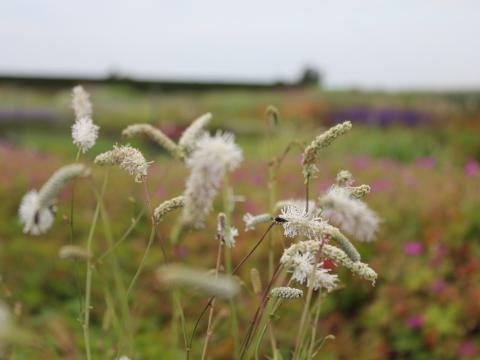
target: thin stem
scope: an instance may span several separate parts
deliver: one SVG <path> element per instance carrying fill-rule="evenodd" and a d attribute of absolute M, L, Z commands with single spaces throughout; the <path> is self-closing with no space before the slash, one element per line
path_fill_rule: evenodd
<path fill-rule="evenodd" d="M 127 349 L 128 353 L 131 353 L 133 342 L 133 327 L 131 323 L 131 319 L 125 285 L 122 276 L 116 253 L 115 251 L 112 251 L 109 261 L 114 282 L 116 294 L 116 298 L 119 302 L 121 307 L 121 313 L 123 321 L 123 337 L 119 341 L 119 350 Z M 112 247 L 114 243 L 114 239 L 111 227 L 109 216 L 104 203 L 97 191 L 94 191 L 97 197 L 97 201 L 100 201 L 101 205 L 101 215 L 103 226 L 103 231 L 109 247 Z"/>
<path fill-rule="evenodd" d="M 215 298 L 211 301 L 208 320 L 206 334 L 203 350 L 201 359 L 204 360 L 206 356 L 208 345 L 208 343 L 213 333 L 211 327 L 212 322 L 215 303 Z M 216 261 L 215 274 L 215 278 L 219 277 L 218 276 L 221 260 L 222 249 L 224 241 L 221 234 L 221 235 L 217 237 L 218 243 L 217 257 Z"/>
<path fill-rule="evenodd" d="M 308 175 L 305 180 L 305 203 L 306 201 L 305 208 L 305 213 L 308 213 L 309 209 L 309 186 L 310 178 Z"/>
<path fill-rule="evenodd" d="M 248 259 L 262 242 L 265 238 L 266 236 L 273 227 L 275 224 L 273 221 L 268 227 L 262 236 L 257 242 L 251 250 L 250 250 L 248 254 L 244 256 L 244 257 L 237 266 L 233 269 L 232 274 L 236 274 L 237 272 L 240 268 Z"/>
<path fill-rule="evenodd" d="M 310 305 L 313 292 L 313 286 L 309 286 L 308 289 L 307 295 L 302 314 L 298 331 L 296 340 L 294 353 L 292 358 L 293 360 L 297 359 L 300 350 L 302 345 L 305 333 L 306 319 Z M 311 272 L 309 276 L 310 278 L 310 284 L 313 284 L 313 280 L 319 259 L 323 246 L 325 242 L 325 238 L 323 238 L 319 249 L 317 252 L 315 262 Z"/>
<path fill-rule="evenodd" d="M 155 228 L 156 227 L 152 226 L 147 246 L 145 250 L 140 263 L 135 274 L 132 279 L 127 289 L 127 296 L 128 298 L 131 292 L 131 291 L 143 269 L 144 265 L 149 253 L 151 247 L 154 241 L 155 237 Z"/>
<path fill-rule="evenodd" d="M 145 209 L 142 209 L 137 216 L 133 221 L 129 227 L 124 233 L 120 239 L 110 247 L 101 255 L 97 258 L 97 261 L 100 262 L 106 257 L 116 250 L 121 243 L 127 238 L 136 226 L 141 218 L 145 212 Z"/>
<path fill-rule="evenodd" d="M 254 335 L 257 328 L 257 320 L 263 316 L 263 311 L 268 300 L 268 296 L 273 285 L 278 277 L 281 267 L 281 263 L 279 262 L 276 267 L 273 274 L 262 295 L 262 299 L 261 303 L 257 309 L 252 320 L 251 321 L 242 345 L 242 349 L 240 358 L 242 359 L 249 346 L 251 337 Z"/>
<path fill-rule="evenodd" d="M 85 290 L 85 298 L 84 321 L 83 327 L 84 329 L 84 336 L 86 356 L 87 360 L 91 360 L 90 333 L 89 335 L 90 315 L 91 291 L 93 271 L 92 253 L 93 237 L 100 212 L 101 205 L 101 201 L 97 199 L 97 203 L 93 219 L 91 224 L 86 247 L 87 253 L 91 256 L 88 256 L 87 261 L 86 279 Z M 101 190 L 100 198 L 103 198 L 105 192 L 106 186 L 108 179 L 108 169 L 104 177 L 103 184 Z"/>
<path fill-rule="evenodd" d="M 322 296 L 321 291 L 319 291 L 317 300 L 314 306 L 315 311 L 314 320 L 312 326 L 312 330 L 309 349 L 307 359 L 312 359 L 313 357 L 314 347 L 315 343 L 317 326 L 319 318 L 321 306 L 321 298 Z"/>
<path fill-rule="evenodd" d="M 231 223 L 231 215 L 234 209 L 234 204 L 232 198 L 232 191 L 229 185 L 229 179 L 226 174 L 224 178 L 223 199 L 223 208 L 225 216 L 225 226 L 230 229 Z M 231 333 L 233 341 L 233 358 L 238 359 L 238 312 L 234 300 L 230 298 L 229 303 L 231 315 Z M 231 248 L 227 246 L 225 248 L 225 264 L 226 270 L 228 274 L 232 274 L 232 269 Z"/>
<path fill-rule="evenodd" d="M 69 220 L 70 234 L 70 240 L 73 245 L 74 241 L 74 213 L 75 185 L 76 183 L 74 179 L 72 182 L 71 198 L 70 205 L 70 216 Z M 80 288 L 79 273 L 78 261 L 76 259 L 74 262 L 75 270 L 74 279 L 74 286 L 76 291 L 78 295 L 79 305 L 79 319 L 82 312 L 83 301 L 82 292 Z M 78 162 L 82 151 L 78 148 L 75 158 L 75 162 Z"/>
<path fill-rule="evenodd" d="M 189 359 L 189 357 L 194 337 L 199 324 L 205 313 L 206 313 L 215 297 L 213 296 L 209 298 L 207 303 L 201 312 L 196 321 L 190 337 L 187 349 L 187 360 Z M 255 250 L 258 246 L 263 240 L 275 223 L 272 223 L 253 248 L 232 271 L 232 275 L 235 275 L 248 258 Z M 279 268 L 280 264 L 276 267 Z"/>

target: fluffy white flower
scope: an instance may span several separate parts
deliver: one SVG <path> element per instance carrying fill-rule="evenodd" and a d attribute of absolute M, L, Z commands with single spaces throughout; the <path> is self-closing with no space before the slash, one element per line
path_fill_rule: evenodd
<path fill-rule="evenodd" d="M 143 155 L 139 150 L 128 145 L 124 145 L 120 146 L 114 145 L 113 150 L 108 151 L 97 156 L 94 161 L 97 165 L 117 165 L 121 168 L 127 171 L 130 175 L 134 176 L 136 182 L 143 182 L 147 175 L 148 166 L 153 162 L 147 162 Z"/>
<path fill-rule="evenodd" d="M 316 261 L 314 254 L 308 251 L 303 253 L 297 253 L 293 255 L 289 262 L 289 270 L 292 274 L 291 279 L 301 284 L 305 284 L 309 287 L 313 287 L 314 291 L 323 288 L 329 291 L 335 289 L 338 285 L 338 276 L 329 273 L 331 270 L 323 268 L 323 261 L 315 265 Z"/>
<path fill-rule="evenodd" d="M 305 283 L 305 282 L 311 273 L 313 269 L 313 264 L 315 260 L 313 254 L 309 252 L 302 253 L 295 254 L 292 260 L 292 274 L 291 278 L 301 284 Z"/>
<path fill-rule="evenodd" d="M 306 207 L 306 202 L 305 200 L 295 199 L 290 199 L 286 200 L 281 200 L 276 203 L 275 206 L 276 209 L 279 210 L 289 206 L 293 206 L 300 209 L 305 209 Z M 315 201 L 311 200 L 309 200 L 308 205 L 308 213 L 309 215 L 313 215 L 318 212 L 318 209 L 316 209 L 316 205 Z"/>
<path fill-rule="evenodd" d="M 188 152 L 192 151 L 195 148 L 197 139 L 199 138 L 203 131 L 205 127 L 211 119 L 212 117 L 211 113 L 207 113 L 194 120 L 191 124 L 182 134 L 180 138 L 178 143 L 180 147 L 184 148 Z"/>
<path fill-rule="evenodd" d="M 318 212 L 314 211 L 306 213 L 304 207 L 300 207 L 296 205 L 288 205 L 282 209 L 280 217 L 286 221 L 282 223 L 284 230 L 284 235 L 287 237 L 294 237 L 298 235 L 303 235 L 309 238 L 316 239 L 320 238 L 323 233 L 331 227 L 328 223 L 318 216 Z"/>
<path fill-rule="evenodd" d="M 42 187 L 39 191 L 33 190 L 29 192 L 23 197 L 19 210 L 19 215 L 20 221 L 24 226 L 24 233 L 29 233 L 33 235 L 39 235 L 44 233 L 52 226 L 55 215 L 55 205 L 58 194 L 68 181 L 75 178 L 89 175 L 90 171 L 87 167 L 81 164 L 70 164 L 58 169 Z"/>
<path fill-rule="evenodd" d="M 95 145 L 98 135 L 99 126 L 94 124 L 91 118 L 87 117 L 83 117 L 78 119 L 77 119 L 72 128 L 72 134 L 73 142 L 76 146 L 80 148 L 83 153 L 84 153 Z"/>
<path fill-rule="evenodd" d="M 353 197 L 348 189 L 340 187 L 334 186 L 319 200 L 322 207 L 322 216 L 327 219 L 332 223 L 339 226 L 344 231 L 354 236 L 360 241 L 372 241 L 378 229 L 380 221 L 379 217 L 362 201 Z"/>
<path fill-rule="evenodd" d="M 117 360 L 129 360 L 131 359 L 127 356 L 124 355 L 122 356 Z"/>
<path fill-rule="evenodd" d="M 184 223 L 198 227 L 203 226 L 204 219 L 212 209 L 212 205 L 226 171 L 231 171 L 235 169 L 243 159 L 242 150 L 234 143 L 234 136 L 229 133 L 224 133 L 218 132 L 213 136 L 206 134 L 200 137 L 196 144 L 196 148 L 187 159 L 186 163 L 190 170 L 190 175 L 187 180 L 185 194 L 185 205 L 183 213 L 183 219 Z"/>
<path fill-rule="evenodd" d="M 72 93 L 72 107 L 75 113 L 76 119 L 80 119 L 85 117 L 87 118 L 91 118 L 92 112 L 92 105 L 90 101 L 90 95 L 85 90 L 82 86 L 78 85 L 73 88 Z"/>
<path fill-rule="evenodd" d="M 331 270 L 319 267 L 315 272 L 312 281 L 309 276 L 307 283 L 307 287 L 312 286 L 314 290 L 318 290 L 322 288 L 328 291 L 332 291 L 338 287 L 338 275 L 330 274 L 330 271 Z"/>
<path fill-rule="evenodd" d="M 238 235 L 239 233 L 237 228 L 233 227 L 229 227 L 229 228 L 225 233 L 224 242 L 225 240 L 225 245 L 230 248 L 232 248 L 234 247 L 236 243 L 236 239 L 235 239 Z"/>
<path fill-rule="evenodd" d="M 55 209 L 53 205 L 45 207 L 41 206 L 38 193 L 36 190 L 32 190 L 23 197 L 19 210 L 19 214 L 20 222 L 24 225 L 23 232 L 32 234 L 33 235 L 40 235 L 47 232 L 53 224 L 55 216 Z"/>

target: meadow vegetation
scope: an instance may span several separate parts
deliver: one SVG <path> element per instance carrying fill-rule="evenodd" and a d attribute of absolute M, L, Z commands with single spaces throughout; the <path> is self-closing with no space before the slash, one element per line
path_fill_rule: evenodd
<path fill-rule="evenodd" d="M 276 92 L 138 93 L 126 88 L 88 87 L 93 105 L 93 120 L 100 128 L 97 144 L 80 158 L 91 168 L 91 177 L 70 182 L 59 194 L 55 223 L 47 233 L 37 237 L 24 234 L 17 215 L 20 202 L 27 190 L 40 187 L 59 167 L 74 162 L 78 152 L 71 139 L 70 128 L 74 123 L 70 92 L 0 87 L 0 296 L 8 306 L 19 332 L 9 359 L 85 359 L 85 271 L 91 268 L 92 282 L 89 317 L 89 336 L 92 359 L 117 358 L 127 352 L 131 359 L 185 359 L 183 327 L 191 335 L 199 315 L 211 302 L 211 293 L 192 293 L 188 286 L 173 291 L 165 279 L 165 255 L 182 264 L 219 273 L 228 272 L 242 264 L 233 278 L 241 287 L 234 304 L 228 299 L 217 298 L 211 319 L 208 312 L 199 323 L 190 351 L 192 359 L 201 358 L 208 328 L 214 328 L 208 340 L 206 359 L 230 359 L 239 354 L 256 309 L 263 306 L 262 295 L 283 252 L 292 242 L 278 223 L 245 263 L 241 262 L 263 235 L 268 223 L 245 232 L 244 214 L 270 213 L 277 200 L 306 198 L 301 156 L 306 145 L 346 114 L 352 116 L 353 128 L 317 155 L 318 178 L 309 181 L 312 200 L 329 190 L 340 170 L 348 169 L 359 184 L 369 184 L 368 205 L 382 218 L 375 242 L 354 242 L 360 256 L 379 274 L 374 286 L 333 262 L 324 265 L 340 276 L 339 287 L 320 298 L 321 306 L 314 307 L 305 332 L 316 336 L 321 347 L 314 359 L 474 359 L 480 356 L 480 291 L 478 286 L 480 265 L 480 97 L 476 94 L 442 94 L 334 92 L 301 89 Z M 153 141 L 141 137 L 121 138 L 122 130 L 133 123 L 147 123 L 159 129 L 176 142 L 192 120 L 209 111 L 213 116 L 207 128 L 214 135 L 219 128 L 234 133 L 239 147 L 243 150 L 243 162 L 230 173 L 228 183 L 236 198 L 234 209 L 229 207 L 228 192 L 217 196 L 202 230 L 183 229 L 180 242 L 169 241 L 176 233 L 181 212 L 169 214 L 152 229 L 152 208 L 183 193 L 190 170 Z M 308 288 L 299 284 L 304 293 L 301 300 L 283 301 L 270 318 L 261 318 L 258 332 L 245 356 L 278 359 L 305 356 L 295 348 Z M 140 184 L 118 167 L 105 168 L 92 164 L 98 154 L 111 150 L 114 143 L 129 144 L 141 150 L 149 165 L 147 183 Z M 226 252 L 225 262 L 216 267 L 219 242 L 217 213 L 227 215 L 227 226 L 239 229 L 235 247 Z M 90 238 L 93 255 L 87 268 L 85 258 L 60 258 L 59 251 L 70 245 L 85 249 Z M 274 125 L 266 109 L 273 104 L 279 113 Z M 106 171 L 109 179 L 100 202 L 99 198 Z M 277 285 L 287 286 L 289 277 L 283 274 Z M 92 229 L 91 224 L 97 212 L 98 224 Z M 128 303 L 117 296 L 123 291 Z M 238 336 L 232 326 L 238 326 Z"/>

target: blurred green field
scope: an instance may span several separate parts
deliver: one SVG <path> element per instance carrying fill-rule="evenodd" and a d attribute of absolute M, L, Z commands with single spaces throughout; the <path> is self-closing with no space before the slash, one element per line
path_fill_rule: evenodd
<path fill-rule="evenodd" d="M 337 339 L 327 342 L 317 359 L 480 359 L 480 119 L 480 96 L 476 94 L 373 93 L 324 91 L 303 89 L 278 92 L 230 91 L 226 92 L 146 94 L 124 88 L 90 87 L 94 108 L 94 121 L 101 126 L 99 142 L 82 160 L 88 162 L 117 142 L 123 142 L 120 132 L 128 124 L 148 121 L 175 138 L 192 119 L 207 111 L 214 113 L 210 131 L 219 128 L 234 131 L 246 157 L 242 165 L 231 177 L 235 193 L 247 197 L 235 210 L 233 223 L 241 232 L 232 256 L 237 263 L 261 234 L 261 230 L 245 233 L 241 218 L 245 212 L 260 213 L 268 210 L 267 187 L 268 161 L 280 154 L 292 140 L 307 142 L 332 122 L 333 114 L 361 107 L 378 116 L 379 112 L 407 110 L 429 115 L 432 119 L 411 124 L 392 120 L 387 122 L 353 121 L 354 129 L 322 154 L 319 179 L 312 184 L 312 193 L 317 195 L 328 188 L 339 170 L 348 168 L 359 182 L 373 186 L 367 202 L 384 220 L 376 243 L 358 245 L 363 257 L 380 275 L 376 287 L 341 271 L 344 288 L 329 295 L 323 307 L 318 330 L 321 336 L 333 334 Z M 0 282 L 0 295 L 14 310 L 18 324 L 40 338 L 38 346 L 16 346 L 11 359 L 83 359 L 83 336 L 79 316 L 85 268 L 82 263 L 58 259 L 58 249 L 71 242 L 68 223 L 71 186 L 62 193 L 55 225 L 48 234 L 38 237 L 25 236 L 17 219 L 18 205 L 25 191 L 40 187 L 54 170 L 75 158 L 76 148 L 72 145 L 69 129 L 73 122 L 69 91 L 42 91 L 2 86 L 0 90 Z M 184 354 L 171 349 L 169 340 L 170 305 L 167 293 L 156 285 L 153 272 L 164 260 L 157 240 L 135 292 L 131 307 L 135 320 L 135 343 L 139 359 L 180 359 Z M 119 237 L 145 204 L 143 188 L 120 170 L 112 169 L 106 199 L 114 236 Z M 130 142 L 143 151 L 147 159 L 154 161 L 149 178 L 149 186 L 155 205 L 183 192 L 187 171 L 153 144 L 140 140 Z M 175 250 L 183 263 L 213 268 L 215 259 L 215 218 L 212 214 L 205 231 L 189 233 L 184 243 Z M 278 199 L 304 197 L 299 148 L 293 148 L 278 171 Z M 148 219 L 144 218 L 118 251 L 124 278 L 131 279 L 142 256 L 149 234 Z M 79 181 L 75 188 L 75 244 L 84 245 L 95 205 L 95 198 L 88 181 Z M 106 303 L 101 288 L 93 286 L 93 347 L 97 351 L 111 348 L 114 342 L 103 317 Z M 293 341 L 301 308 L 299 304 L 284 304 L 274 325 L 285 360 Z M 251 318 L 256 304 L 250 293 L 249 268 L 255 266 L 265 274 L 267 259 L 266 248 L 261 248 L 241 273 L 245 286 L 239 300 L 240 320 L 244 328 Z M 229 359 L 232 345 L 226 322 L 219 325 L 212 340 L 212 359 Z M 185 296 L 184 302 L 190 330 L 204 298 Z M 264 109 L 270 104 L 280 110 L 280 124 L 272 135 L 268 130 Z M 95 249 L 99 252 L 106 250 L 105 237 L 100 226 L 95 234 Z M 176 214 L 160 225 L 160 239 L 167 239 Z M 275 235 L 276 259 L 282 254 L 283 245 L 279 230 Z M 103 169 L 92 166 L 94 182 L 100 184 Z M 228 310 L 227 304 L 219 303 L 218 308 Z M 47 118 L 37 119 L 39 111 Z"/>

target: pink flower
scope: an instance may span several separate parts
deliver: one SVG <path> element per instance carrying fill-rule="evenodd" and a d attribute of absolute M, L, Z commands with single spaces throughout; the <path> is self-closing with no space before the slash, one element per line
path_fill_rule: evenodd
<path fill-rule="evenodd" d="M 473 358 L 473 357 L 476 353 L 476 346 L 474 342 L 472 341 L 467 341 L 460 345 L 460 346 L 458 350 L 458 355 L 463 358 Z"/>
<path fill-rule="evenodd" d="M 371 161 L 370 157 L 361 155 L 360 156 L 356 156 L 351 158 L 350 161 L 351 164 L 354 169 L 358 170 L 362 170 L 370 166 L 371 162 Z"/>
<path fill-rule="evenodd" d="M 415 315 L 407 319 L 407 323 L 406 321 L 408 327 L 414 330 L 417 330 L 421 328 L 423 324 L 423 319 L 421 315 Z"/>
<path fill-rule="evenodd" d="M 431 168 L 435 167 L 436 163 L 437 165 L 437 161 L 434 157 L 428 156 L 426 157 L 421 157 L 416 160 L 416 165 L 419 167 L 428 169 Z"/>
<path fill-rule="evenodd" d="M 436 280 L 433 284 L 432 282 L 431 287 L 432 292 L 436 294 L 440 294 L 445 289 L 446 285 L 446 284 L 443 280 L 439 279 L 440 280 Z"/>
<path fill-rule="evenodd" d="M 471 159 L 467 161 L 464 168 L 466 175 L 471 176 L 478 176 L 476 175 L 480 174 L 480 165 L 475 159 Z"/>
<path fill-rule="evenodd" d="M 417 242 L 408 242 L 404 247 L 404 253 L 409 256 L 416 256 L 421 254 L 423 250 L 423 246 L 421 243 Z"/>

